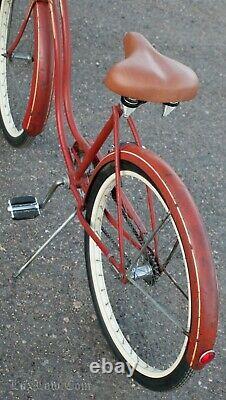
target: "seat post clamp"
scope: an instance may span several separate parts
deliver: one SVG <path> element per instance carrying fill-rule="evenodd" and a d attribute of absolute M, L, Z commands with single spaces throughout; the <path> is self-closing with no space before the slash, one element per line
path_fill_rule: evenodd
<path fill-rule="evenodd" d="M 147 103 L 144 101 L 133 99 L 126 97 L 122 96 L 121 99 L 123 114 L 124 117 L 127 118 L 141 105 Z"/>

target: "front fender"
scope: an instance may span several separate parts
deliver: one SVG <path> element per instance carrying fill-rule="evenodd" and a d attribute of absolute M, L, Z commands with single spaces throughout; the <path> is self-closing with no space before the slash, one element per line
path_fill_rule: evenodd
<path fill-rule="evenodd" d="M 54 70 L 53 41 L 53 36 L 51 28 L 51 23 L 48 3 L 41 2 L 37 2 L 34 7 L 33 11 L 34 27 L 34 54 L 33 73 L 29 99 L 23 122 L 23 128 L 29 136 L 36 136 L 42 132 L 48 116 L 50 108 L 52 95 Z"/>

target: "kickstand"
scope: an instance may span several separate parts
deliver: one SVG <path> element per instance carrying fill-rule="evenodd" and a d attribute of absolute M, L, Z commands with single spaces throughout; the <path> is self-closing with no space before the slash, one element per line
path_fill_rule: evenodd
<path fill-rule="evenodd" d="M 70 222 L 76 215 L 76 211 L 70 215 L 70 216 L 52 235 L 33 255 L 17 272 L 12 275 L 13 278 L 15 279 L 20 276 L 25 269 L 34 261 L 37 257 L 52 241 Z"/>

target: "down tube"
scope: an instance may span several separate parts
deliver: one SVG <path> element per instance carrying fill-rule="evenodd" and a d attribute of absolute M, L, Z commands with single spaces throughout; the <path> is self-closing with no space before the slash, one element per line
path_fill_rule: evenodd
<path fill-rule="evenodd" d="M 80 148 L 83 152 L 87 151 L 90 147 L 88 143 L 79 132 L 75 118 L 73 114 L 72 106 L 71 83 L 72 55 L 71 53 L 72 49 L 70 27 L 68 4 L 66 0 L 60 0 L 61 17 L 63 34 L 63 39 L 64 61 L 64 88 L 63 86 L 64 94 L 64 102 L 66 115 L 69 127 L 72 133 Z"/>
<path fill-rule="evenodd" d="M 54 81 L 55 85 L 55 104 L 56 118 L 58 134 L 59 141 L 64 158 L 68 173 L 71 185 L 73 183 L 74 177 L 74 167 L 73 162 L 64 129 L 64 113 L 63 90 L 63 63 L 64 57 L 62 57 L 63 52 L 62 35 L 61 29 L 60 18 L 57 6 L 55 1 L 51 1 L 49 4 L 50 9 L 52 26 L 54 38 L 54 45 L 55 67 L 55 77 Z"/>

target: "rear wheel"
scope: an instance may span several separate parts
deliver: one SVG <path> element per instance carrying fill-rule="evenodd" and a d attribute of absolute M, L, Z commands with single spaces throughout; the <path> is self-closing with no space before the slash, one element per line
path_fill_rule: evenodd
<path fill-rule="evenodd" d="M 12 58 L 7 58 L 4 56 L 9 46 L 17 35 L 20 25 L 23 20 L 25 11 L 28 5 L 28 0 L 2 0 L 0 11 L 0 88 L 1 92 L 0 101 L 0 125 L 6 138 L 11 145 L 17 147 L 25 144 L 30 141 L 30 137 L 24 130 L 22 125 L 30 94 L 30 85 L 32 80 L 34 59 L 33 60 L 34 51 L 32 38 L 34 37 L 32 18 L 30 19 L 25 32 Z"/>
<path fill-rule="evenodd" d="M 159 391 L 170 390 L 184 383 L 192 371 L 186 360 L 186 353 L 191 322 L 191 291 L 189 273 L 189 268 L 186 261 L 184 239 L 180 235 L 177 225 L 172 216 L 162 193 L 145 173 L 135 165 L 128 162 L 122 162 L 121 167 L 122 190 L 145 226 L 146 233 L 141 233 L 133 219 L 123 205 L 124 228 L 133 240 L 141 246 L 146 242 L 151 231 L 150 214 L 147 202 L 147 193 L 152 195 L 155 212 L 156 226 L 159 230 L 139 260 L 134 262 L 140 250 L 128 240 L 124 239 L 125 264 L 128 276 L 133 278 L 126 284 L 122 283 L 117 273 L 102 254 L 99 248 L 89 236 L 85 233 L 85 249 L 86 261 L 89 283 L 96 312 L 104 334 L 117 358 L 134 368 L 133 378 L 143 385 L 153 390 Z M 95 179 L 87 201 L 87 220 L 93 229 L 109 248 L 112 255 L 119 261 L 118 232 L 109 221 L 109 212 L 112 218 L 117 220 L 117 211 L 115 199 L 115 178 L 114 165 L 110 162 L 98 174 Z M 138 275 L 142 272 L 145 268 L 148 274 L 138 279 Z M 158 309 L 159 304 L 164 308 L 165 314 Z M 132 274 L 130 268 L 135 268 Z"/>

